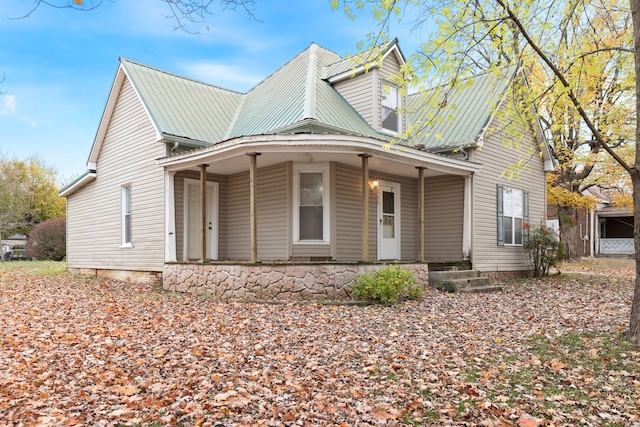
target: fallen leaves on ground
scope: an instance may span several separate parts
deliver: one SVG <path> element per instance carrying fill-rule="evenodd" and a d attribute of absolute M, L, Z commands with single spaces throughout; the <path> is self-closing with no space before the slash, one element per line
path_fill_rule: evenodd
<path fill-rule="evenodd" d="M 627 276 L 563 275 L 550 278 L 519 280 L 507 283 L 504 292 L 484 295 L 448 294 L 429 289 L 421 301 L 402 303 L 392 307 L 298 304 L 223 303 L 201 296 L 166 293 L 142 285 L 62 274 L 42 275 L 0 268 L 0 420 L 8 425 L 115 426 L 121 425 L 270 426 L 477 425 L 481 426 L 640 425 L 640 353 L 619 336 L 627 328 L 633 285 Z"/>

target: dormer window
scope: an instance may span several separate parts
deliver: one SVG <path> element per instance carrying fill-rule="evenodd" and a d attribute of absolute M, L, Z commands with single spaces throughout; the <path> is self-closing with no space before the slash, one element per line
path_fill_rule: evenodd
<path fill-rule="evenodd" d="M 399 95 L 398 88 L 393 86 L 385 85 L 382 90 L 381 114 L 382 128 L 381 129 L 395 133 L 400 132 L 400 116 L 398 115 L 399 99 Z"/>

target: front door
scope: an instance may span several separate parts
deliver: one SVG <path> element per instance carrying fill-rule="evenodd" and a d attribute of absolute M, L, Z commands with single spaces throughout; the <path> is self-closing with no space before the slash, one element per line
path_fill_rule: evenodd
<path fill-rule="evenodd" d="M 377 229 L 378 243 L 377 248 L 378 260 L 396 260 L 400 258 L 400 185 L 396 183 L 386 182 L 379 182 L 377 209 L 377 221 L 378 225 Z"/>
<path fill-rule="evenodd" d="M 191 180 L 185 180 L 185 238 L 186 258 L 193 259 L 200 259 L 201 255 L 201 221 L 202 217 L 201 206 L 201 187 L 199 181 Z M 206 229 L 206 259 L 217 259 L 217 217 L 216 212 L 218 192 L 217 183 L 207 183 L 206 210 L 207 220 Z"/>

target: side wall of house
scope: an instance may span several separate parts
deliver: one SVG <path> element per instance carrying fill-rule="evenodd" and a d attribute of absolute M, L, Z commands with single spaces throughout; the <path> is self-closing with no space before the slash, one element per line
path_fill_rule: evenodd
<path fill-rule="evenodd" d="M 381 129 L 381 98 L 383 88 L 389 83 L 388 79 L 390 75 L 398 74 L 399 70 L 400 64 L 395 54 L 389 54 L 384 60 L 380 68 L 374 68 L 367 72 L 339 82 L 332 85 L 374 129 Z M 406 119 L 403 115 L 403 124 Z"/>
<path fill-rule="evenodd" d="M 148 271 L 161 271 L 164 263 L 164 173 L 155 160 L 164 155 L 165 147 L 155 140 L 155 131 L 129 81 L 125 78 L 97 162 L 97 176 L 95 180 L 68 197 L 67 244 L 67 263 L 69 268 L 108 269 Z M 131 227 L 132 247 L 122 248 L 122 185 L 131 185 Z"/>
<path fill-rule="evenodd" d="M 480 271 L 515 271 L 528 270 L 530 266 L 525 252 L 522 246 L 498 246 L 497 241 L 497 194 L 496 185 L 501 184 L 507 187 L 528 191 L 529 195 L 529 223 L 536 224 L 546 220 L 546 191 L 544 165 L 535 140 L 530 130 L 525 126 L 518 128 L 525 137 L 517 137 L 506 129 L 499 115 L 490 123 L 484 136 L 484 143 L 482 149 L 473 151 L 469 160 L 483 164 L 482 168 L 473 176 L 473 196 L 472 263 L 474 268 Z M 510 179 L 502 175 L 510 166 L 516 164 L 520 159 L 525 159 L 525 166 L 521 168 L 521 176 L 517 179 Z M 506 111 L 506 102 L 501 108 L 501 113 Z M 505 146 L 504 141 L 511 142 Z M 516 145 L 520 145 L 519 150 Z"/>
<path fill-rule="evenodd" d="M 464 210 L 464 178 L 457 176 L 430 177 L 425 179 L 425 260 L 433 262 L 461 261 L 463 257 L 462 249 Z"/>
<path fill-rule="evenodd" d="M 290 187 L 289 183 L 290 167 L 288 163 L 284 163 L 271 167 L 257 169 L 257 205 L 258 259 L 263 260 L 286 260 L 289 256 L 289 201 Z M 251 259 L 250 236 L 249 183 L 249 172 L 228 176 L 227 235 L 227 258 L 234 260 L 247 260 Z"/>
<path fill-rule="evenodd" d="M 358 261 L 362 259 L 362 236 L 363 224 L 361 184 L 362 180 L 362 170 L 342 164 L 336 164 L 335 172 L 336 180 L 335 190 L 336 244 L 336 259 L 343 261 Z M 418 258 L 417 219 L 417 179 L 403 177 L 382 173 L 375 170 L 370 170 L 370 178 L 400 184 L 401 209 L 400 220 L 401 256 L 401 260 L 414 260 Z M 377 246 L 377 218 L 378 198 L 377 189 L 371 189 L 369 196 L 369 257 L 372 262 L 378 259 Z"/>
<path fill-rule="evenodd" d="M 375 90 L 376 80 L 373 72 L 361 74 L 352 78 L 341 81 L 337 83 L 333 86 L 371 126 L 375 125 L 374 121 L 375 105 L 372 98 L 372 94 Z"/>

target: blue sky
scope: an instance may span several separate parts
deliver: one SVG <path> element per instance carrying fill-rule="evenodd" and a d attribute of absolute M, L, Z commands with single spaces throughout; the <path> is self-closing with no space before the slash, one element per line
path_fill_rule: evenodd
<path fill-rule="evenodd" d="M 0 91 L 0 157 L 24 159 L 35 156 L 57 171 L 59 183 L 63 183 L 85 171 L 87 159 L 119 61 L 120 56 L 167 71 L 238 91 L 246 91 L 314 42 L 341 55 L 357 53 L 357 43 L 376 27 L 365 11 L 353 22 L 340 11 L 331 11 L 329 0 L 256 0 L 254 14 L 261 22 L 251 20 L 245 12 L 228 10 L 207 18 L 208 32 L 202 23 L 192 29 L 201 31 L 199 36 L 174 29 L 175 22 L 166 18 L 168 10 L 162 0 L 107 0 L 94 11 L 86 12 L 42 7 L 26 19 L 9 19 L 25 14 L 32 2 L 23 0 L 3 0 L 0 6 L 0 73 L 5 74 Z M 413 18 L 405 16 L 403 22 L 390 22 L 390 35 L 399 38 L 401 47 L 407 57 L 416 49 L 423 34 L 411 31 Z"/>

